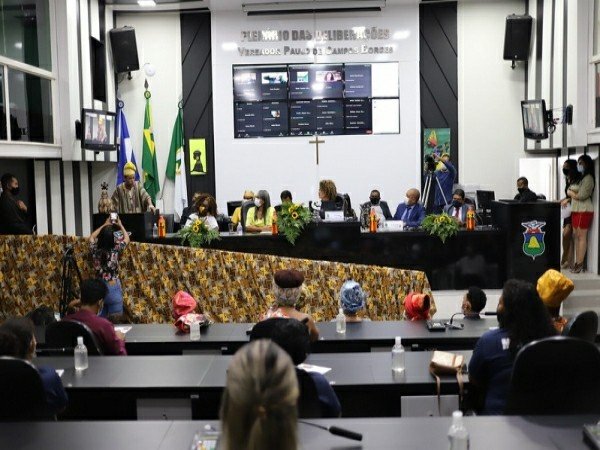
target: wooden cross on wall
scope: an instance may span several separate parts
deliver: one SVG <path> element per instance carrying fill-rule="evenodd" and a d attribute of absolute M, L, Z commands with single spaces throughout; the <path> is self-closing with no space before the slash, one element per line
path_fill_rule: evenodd
<path fill-rule="evenodd" d="M 316 133 L 314 136 L 314 139 L 309 141 L 310 144 L 315 144 L 316 146 L 316 164 L 319 165 L 319 144 L 325 143 L 325 141 L 324 140 L 320 140 L 318 135 Z"/>

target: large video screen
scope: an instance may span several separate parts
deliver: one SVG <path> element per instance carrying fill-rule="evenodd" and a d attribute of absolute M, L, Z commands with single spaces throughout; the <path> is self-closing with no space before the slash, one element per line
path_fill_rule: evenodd
<path fill-rule="evenodd" d="M 358 134 L 400 133 L 399 117 L 398 63 L 387 63 L 309 64 L 242 66 L 233 66 L 233 78 L 235 138 L 243 138 L 290 136 Z"/>

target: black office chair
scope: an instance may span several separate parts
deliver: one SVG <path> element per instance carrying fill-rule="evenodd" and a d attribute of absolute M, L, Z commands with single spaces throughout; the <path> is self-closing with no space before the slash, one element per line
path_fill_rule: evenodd
<path fill-rule="evenodd" d="M 245 232 L 246 228 L 246 220 L 247 214 L 249 209 L 255 206 L 255 205 L 252 201 L 242 202 L 242 209 L 241 220 L 242 228 Z"/>
<path fill-rule="evenodd" d="M 543 415 L 600 414 L 600 351 L 594 344 L 578 339 L 561 336 L 556 336 L 529 343 L 520 350 L 515 359 L 505 414 L 514 415 Z"/>
<path fill-rule="evenodd" d="M 296 368 L 296 373 L 298 381 L 300 394 L 298 400 L 298 418 L 322 418 L 323 414 L 316 386 L 309 373 L 302 369 Z"/>
<path fill-rule="evenodd" d="M 47 404 L 45 393 L 40 375 L 34 366 L 27 361 L 10 357 L 0 357 L 0 421 L 9 421 L 50 420 L 54 418 Z"/>
<path fill-rule="evenodd" d="M 104 354 L 94 334 L 87 325 L 77 321 L 69 320 L 62 320 L 49 325 L 46 329 L 45 342 L 47 347 L 51 349 L 64 349 L 64 352 L 72 353 L 77 344 L 77 337 L 82 336 L 86 347 L 90 356 L 96 356 Z"/>
<path fill-rule="evenodd" d="M 598 330 L 598 314 L 594 311 L 585 311 L 571 318 L 564 328 L 562 334 L 562 335 L 582 339 L 592 343 L 595 342 Z"/>

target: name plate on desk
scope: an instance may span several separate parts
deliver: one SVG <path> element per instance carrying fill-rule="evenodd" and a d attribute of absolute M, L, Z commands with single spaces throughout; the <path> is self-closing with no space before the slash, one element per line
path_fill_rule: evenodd
<path fill-rule="evenodd" d="M 325 211 L 325 219 L 323 220 L 330 222 L 343 222 L 344 220 L 344 214 L 343 210 L 338 210 L 340 211 Z"/>
<path fill-rule="evenodd" d="M 405 224 L 403 221 L 399 220 L 386 220 L 383 227 L 385 231 L 400 231 L 404 230 L 404 226 Z"/>

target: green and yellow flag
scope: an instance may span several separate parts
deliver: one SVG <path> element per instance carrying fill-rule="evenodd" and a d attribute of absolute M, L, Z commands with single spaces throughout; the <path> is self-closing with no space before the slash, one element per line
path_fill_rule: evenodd
<path fill-rule="evenodd" d="M 142 162 L 142 166 L 144 177 L 144 187 L 152 199 L 153 204 L 156 205 L 156 197 L 160 189 L 154 138 L 153 133 L 150 100 L 150 92 L 146 90 L 145 95 L 146 101 L 144 123 L 143 139 Z"/>

